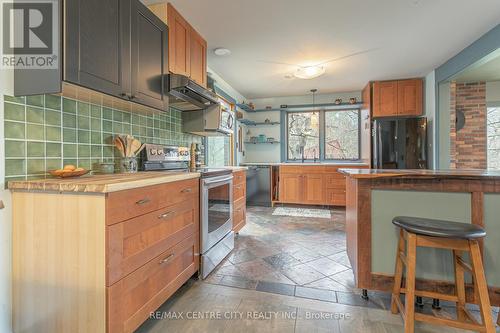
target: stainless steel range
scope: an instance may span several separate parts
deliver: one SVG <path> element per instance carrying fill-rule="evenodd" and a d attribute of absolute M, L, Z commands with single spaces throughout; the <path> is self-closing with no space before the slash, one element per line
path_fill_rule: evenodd
<path fill-rule="evenodd" d="M 234 234 L 232 230 L 233 198 L 232 184 L 233 178 L 231 170 L 222 168 L 203 168 L 196 171 L 201 173 L 200 184 L 200 230 L 201 242 L 200 246 L 201 262 L 200 277 L 205 279 L 222 261 L 234 248 Z M 188 163 L 190 159 L 190 150 L 185 147 L 167 146 L 148 144 L 142 152 L 142 171 L 180 171 L 189 172 Z"/>
<path fill-rule="evenodd" d="M 232 171 L 227 169 L 201 169 L 200 200 L 201 217 L 200 221 L 201 229 L 201 276 L 204 280 L 209 274 L 234 248 L 234 232 L 232 231 L 233 199 L 232 185 L 233 181 Z"/>

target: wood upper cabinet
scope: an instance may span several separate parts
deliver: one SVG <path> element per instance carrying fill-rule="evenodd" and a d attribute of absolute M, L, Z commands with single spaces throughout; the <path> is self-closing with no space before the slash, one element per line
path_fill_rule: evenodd
<path fill-rule="evenodd" d="M 168 105 L 168 98 L 164 92 L 166 91 L 164 76 L 169 73 L 167 67 L 168 59 L 167 52 L 168 28 L 159 18 L 140 2 L 136 0 L 132 0 L 131 29 L 131 93 L 130 98 L 135 102 L 161 109 L 167 109 Z"/>
<path fill-rule="evenodd" d="M 66 0 L 64 4 L 65 29 L 63 46 L 64 50 L 64 69 L 63 80 L 118 97 L 130 91 L 130 44 L 129 40 L 130 20 L 130 0 L 114 0 L 110 1 L 92 0 Z"/>
<path fill-rule="evenodd" d="M 191 41 L 192 29 L 189 24 L 169 2 L 167 5 L 167 23 L 169 27 L 169 71 L 173 73 L 189 76 L 191 75 Z"/>
<path fill-rule="evenodd" d="M 385 82 L 375 82 L 373 85 L 373 114 L 375 117 L 396 116 L 398 115 L 398 85 L 397 81 L 387 81 Z"/>
<path fill-rule="evenodd" d="M 422 105 L 423 101 L 423 83 L 422 79 L 410 79 L 408 80 L 384 81 L 374 82 L 372 86 L 373 91 L 373 117 L 404 116 L 421 116 L 423 111 Z"/>
<path fill-rule="evenodd" d="M 203 86 L 207 86 L 207 43 L 200 34 L 193 29 L 191 29 L 190 48 L 190 75 L 192 80 L 199 84 Z"/>
<path fill-rule="evenodd" d="M 398 81 L 398 115 L 415 115 L 417 116 L 422 114 L 423 86 L 422 80 L 418 79 L 414 79 L 410 80 L 406 80 Z"/>
<path fill-rule="evenodd" d="M 171 4 L 160 3 L 148 6 L 156 15 L 168 25 L 169 29 L 169 39 L 168 43 L 169 63 L 168 67 L 170 72 L 187 76 L 197 83 L 206 87 L 207 83 L 207 42 Z"/>

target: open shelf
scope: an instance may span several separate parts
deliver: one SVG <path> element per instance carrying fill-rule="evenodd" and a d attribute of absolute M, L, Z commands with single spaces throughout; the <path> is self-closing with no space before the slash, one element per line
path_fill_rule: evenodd
<path fill-rule="evenodd" d="M 265 126 L 278 125 L 281 123 L 279 122 L 257 122 L 245 119 L 240 119 L 239 122 L 248 126 Z"/>
<path fill-rule="evenodd" d="M 305 111 L 313 109 L 313 104 L 306 104 L 288 105 L 284 108 L 258 109 L 254 109 L 250 108 L 247 104 L 237 104 L 238 107 L 247 112 L 262 112 L 285 111 Z M 334 111 L 334 110 L 357 109 L 362 108 L 363 103 L 361 101 L 357 101 L 357 102 L 353 104 L 349 103 L 343 103 L 339 104 L 331 103 L 322 103 L 314 105 L 314 109 L 325 110 L 329 110 Z"/>
<path fill-rule="evenodd" d="M 246 141 L 243 143 L 248 144 L 278 144 L 281 142 L 279 141 L 274 141 L 258 142 L 254 142 Z"/>

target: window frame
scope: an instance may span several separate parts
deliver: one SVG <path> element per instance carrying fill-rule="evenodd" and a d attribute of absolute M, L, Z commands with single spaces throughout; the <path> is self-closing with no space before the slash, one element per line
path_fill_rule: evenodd
<path fill-rule="evenodd" d="M 319 112 L 319 157 L 315 162 L 360 162 L 361 160 L 362 148 L 361 139 L 362 121 L 361 108 L 357 107 L 351 108 L 333 109 L 311 110 L 302 110 L 298 111 L 290 110 L 283 110 L 281 117 L 282 126 L 281 127 L 281 135 L 284 145 L 282 146 L 281 157 L 282 162 L 291 163 L 301 161 L 301 159 L 289 159 L 288 120 L 288 114 L 293 113 L 304 113 Z M 326 123 L 325 118 L 326 112 L 343 112 L 346 111 L 356 111 L 358 114 L 358 158 L 352 159 L 326 159 Z M 304 162 L 313 162 L 313 159 L 304 159 Z"/>

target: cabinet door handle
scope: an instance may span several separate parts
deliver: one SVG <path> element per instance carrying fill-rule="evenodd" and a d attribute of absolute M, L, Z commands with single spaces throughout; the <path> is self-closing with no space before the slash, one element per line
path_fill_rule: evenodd
<path fill-rule="evenodd" d="M 0 210 L 5 208 L 4 204 L 2 200 L 0 200 Z"/>
<path fill-rule="evenodd" d="M 167 212 L 166 212 L 158 216 L 158 219 L 165 219 L 172 215 L 175 212 L 169 211 Z"/>
<path fill-rule="evenodd" d="M 161 265 L 167 263 L 171 259 L 173 258 L 175 254 L 173 253 L 169 255 L 163 259 L 159 261 L 160 266 Z"/>
<path fill-rule="evenodd" d="M 192 189 L 191 188 L 187 188 L 180 191 L 183 193 L 191 193 L 192 191 Z"/>
<path fill-rule="evenodd" d="M 137 205 L 142 205 L 150 202 L 150 199 L 149 198 L 146 198 L 142 199 L 136 202 Z"/>

